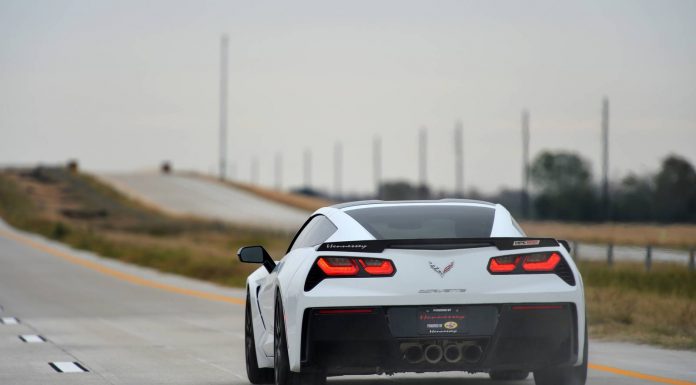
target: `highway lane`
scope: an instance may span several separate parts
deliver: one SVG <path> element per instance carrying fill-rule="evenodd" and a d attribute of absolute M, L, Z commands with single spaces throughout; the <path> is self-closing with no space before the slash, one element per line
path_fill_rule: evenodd
<path fill-rule="evenodd" d="M 16 316 L 18 323 L 0 323 L 0 384 L 246 384 L 243 353 L 243 290 L 227 288 L 120 263 L 15 231 L 0 223 L 0 317 L 6 321 Z M 590 355 L 591 367 L 589 384 L 617 385 L 632 384 L 661 384 L 696 385 L 696 353 L 674 351 L 635 345 L 592 341 Z M 356 384 L 495 384 L 483 375 L 452 373 L 433 375 L 370 376 L 330 378 L 329 383 L 349 385 Z M 84 373 L 57 373 L 48 362 L 77 362 L 89 371 Z M 44 343 L 25 343 L 18 336 L 37 333 L 48 340 Z M 533 384 L 531 378 L 517 384 Z"/>
<path fill-rule="evenodd" d="M 121 173 L 119 174 L 99 174 L 100 178 L 124 193 L 167 212 L 222 220 L 235 223 L 293 231 L 297 230 L 309 216 L 309 212 L 262 198 L 251 193 L 204 179 L 174 174 L 167 175 L 156 173 Z"/>

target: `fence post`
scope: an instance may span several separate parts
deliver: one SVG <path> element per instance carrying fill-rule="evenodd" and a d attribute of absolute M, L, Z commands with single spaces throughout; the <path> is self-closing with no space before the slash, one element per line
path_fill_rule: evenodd
<path fill-rule="evenodd" d="M 695 249 L 692 248 L 690 251 L 689 262 L 689 270 L 693 272 L 696 268 L 695 255 Z"/>
<path fill-rule="evenodd" d="M 573 241 L 573 245 L 572 249 L 573 251 L 573 256 L 575 260 L 575 261 L 579 261 L 578 244 L 578 242 L 577 241 Z M 692 252 L 692 257 L 693 255 L 693 250 Z"/>
<path fill-rule="evenodd" d="M 611 243 L 607 245 L 607 263 L 609 266 L 613 266 L 613 243 L 612 245 Z"/>
<path fill-rule="evenodd" d="M 645 265 L 646 271 L 650 271 L 652 262 L 652 247 L 651 245 L 647 245 L 646 248 L 646 254 Z"/>

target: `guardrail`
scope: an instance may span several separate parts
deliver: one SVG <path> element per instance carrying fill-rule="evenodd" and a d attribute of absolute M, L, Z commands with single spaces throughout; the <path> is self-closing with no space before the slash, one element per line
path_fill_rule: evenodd
<path fill-rule="evenodd" d="M 643 262 L 645 267 L 646 271 L 650 271 L 654 262 L 667 262 L 687 265 L 690 271 L 696 271 L 696 249 L 684 250 L 664 248 L 658 248 L 651 245 L 641 246 L 627 246 L 608 244 L 594 244 L 582 243 L 575 241 L 571 241 L 572 249 L 571 254 L 575 260 L 605 260 L 610 267 L 617 260 L 628 261 Z"/>

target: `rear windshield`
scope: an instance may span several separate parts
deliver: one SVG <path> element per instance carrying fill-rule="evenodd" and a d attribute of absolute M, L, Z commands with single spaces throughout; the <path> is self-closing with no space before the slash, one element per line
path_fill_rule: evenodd
<path fill-rule="evenodd" d="M 345 212 L 357 221 L 377 239 L 423 239 L 446 238 L 485 238 L 490 237 L 494 218 L 495 209 L 491 207 L 456 205 L 410 205 L 406 206 L 390 206 L 382 207 L 356 208 Z"/>

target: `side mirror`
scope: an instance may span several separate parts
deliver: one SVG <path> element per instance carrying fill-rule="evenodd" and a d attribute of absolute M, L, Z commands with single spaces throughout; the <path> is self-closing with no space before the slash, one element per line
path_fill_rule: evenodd
<path fill-rule="evenodd" d="M 263 264 L 269 273 L 274 269 L 276 265 L 272 258 L 265 249 L 261 246 L 250 246 L 246 247 L 243 247 L 238 250 L 237 254 L 241 262 L 250 263 L 258 263 Z"/>

